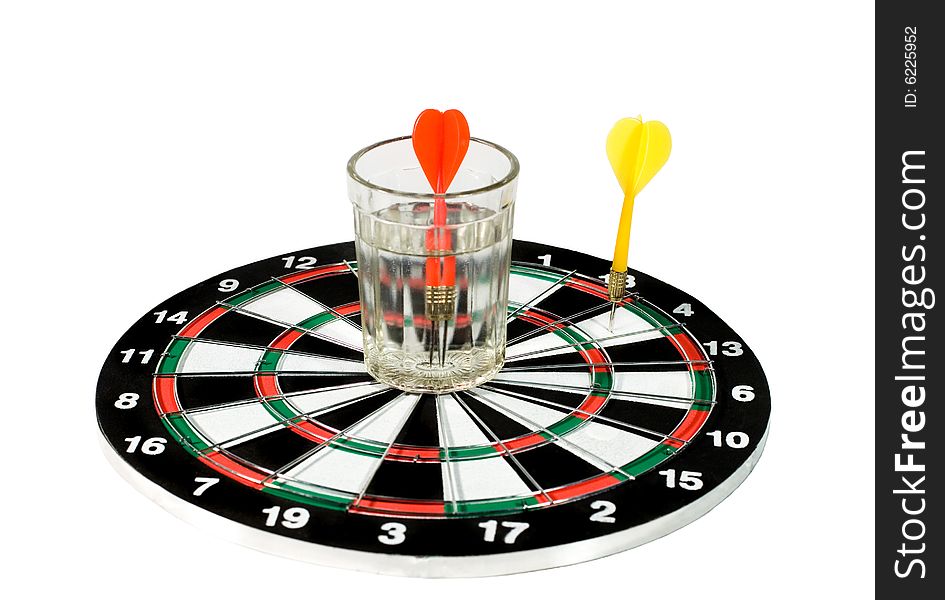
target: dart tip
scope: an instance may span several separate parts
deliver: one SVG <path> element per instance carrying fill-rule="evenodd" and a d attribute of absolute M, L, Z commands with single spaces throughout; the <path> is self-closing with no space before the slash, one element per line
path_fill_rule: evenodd
<path fill-rule="evenodd" d="M 611 304 L 609 319 L 609 330 L 612 334 L 613 329 L 617 305 L 615 302 Z"/>
<path fill-rule="evenodd" d="M 444 320 L 443 327 L 443 333 L 442 337 L 440 341 L 440 368 L 444 367 L 445 363 L 447 344 L 448 323 Z"/>

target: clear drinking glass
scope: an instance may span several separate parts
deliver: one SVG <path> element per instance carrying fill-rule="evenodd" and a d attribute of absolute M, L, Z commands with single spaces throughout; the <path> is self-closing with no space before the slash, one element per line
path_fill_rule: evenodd
<path fill-rule="evenodd" d="M 447 208 L 446 226 L 434 226 L 433 214 L 435 198 L 414 153 L 410 136 L 377 143 L 356 153 L 348 162 L 348 186 L 354 214 L 365 360 L 368 372 L 379 381 L 410 392 L 448 392 L 472 387 L 490 379 L 502 366 L 505 354 L 508 286 L 514 204 L 519 166 L 514 154 L 495 144 L 473 137 L 465 159 L 444 198 Z"/>

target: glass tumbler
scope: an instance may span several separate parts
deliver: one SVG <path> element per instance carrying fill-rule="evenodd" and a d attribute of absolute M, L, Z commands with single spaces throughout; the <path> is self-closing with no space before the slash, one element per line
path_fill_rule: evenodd
<path fill-rule="evenodd" d="M 508 286 L 514 205 L 519 165 L 514 155 L 496 144 L 472 138 L 465 159 L 445 195 L 434 196 L 415 155 L 410 136 L 378 143 L 358 151 L 347 164 L 349 196 L 353 206 L 365 360 L 368 372 L 378 380 L 405 391 L 443 393 L 469 388 L 489 380 L 503 365 L 505 354 Z M 445 203 L 445 225 L 441 215 L 434 224 L 435 203 L 441 212 Z"/>

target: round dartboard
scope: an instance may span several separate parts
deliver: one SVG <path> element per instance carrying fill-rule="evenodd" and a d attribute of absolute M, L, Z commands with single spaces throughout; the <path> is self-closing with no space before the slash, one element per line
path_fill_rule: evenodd
<path fill-rule="evenodd" d="M 357 272 L 353 244 L 336 244 L 278 256 L 223 273 L 174 296 L 144 314 L 110 352 L 97 385 L 97 415 L 108 455 L 119 472 L 155 501 L 185 519 L 258 549 L 314 562 L 376 572 L 425 576 L 475 576 L 516 572 L 574 563 L 617 552 L 663 536 L 705 514 L 744 480 L 762 453 L 771 405 L 764 373 L 744 341 L 696 298 L 644 274 L 631 271 L 630 292 L 610 327 L 606 282 L 609 262 L 561 248 L 515 241 L 509 286 L 508 339 L 505 366 L 492 381 L 470 390 L 440 395 L 406 393 L 372 380 L 362 361 Z"/>

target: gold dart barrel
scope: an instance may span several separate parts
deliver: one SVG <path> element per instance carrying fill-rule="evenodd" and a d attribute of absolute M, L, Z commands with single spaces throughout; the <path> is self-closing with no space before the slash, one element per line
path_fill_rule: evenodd
<path fill-rule="evenodd" d="M 456 290 L 455 286 L 426 286 L 425 291 L 425 308 L 426 316 L 432 321 L 441 321 L 453 319 L 454 314 L 454 309 L 456 297 Z"/>
<path fill-rule="evenodd" d="M 612 268 L 608 278 L 608 298 L 611 302 L 611 306 L 609 318 L 609 330 L 613 331 L 614 321 L 618 304 L 623 298 L 626 292 L 627 275 L 627 271 L 617 271 Z"/>
<path fill-rule="evenodd" d="M 613 303 L 617 303 L 621 301 L 626 293 L 627 273 L 626 271 L 616 271 L 611 269 L 608 279 L 608 292 L 609 300 Z"/>
<path fill-rule="evenodd" d="M 456 286 L 425 286 L 425 312 L 431 323 L 430 363 L 432 366 L 434 354 L 438 354 L 440 366 L 444 365 L 446 357 L 446 352 L 448 321 L 454 318 L 454 309 L 456 301 Z M 438 322 L 443 322 L 443 328 L 442 339 L 440 339 L 439 327 Z"/>

